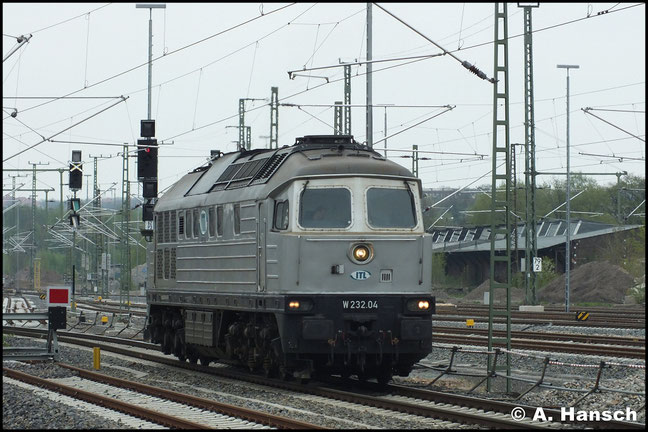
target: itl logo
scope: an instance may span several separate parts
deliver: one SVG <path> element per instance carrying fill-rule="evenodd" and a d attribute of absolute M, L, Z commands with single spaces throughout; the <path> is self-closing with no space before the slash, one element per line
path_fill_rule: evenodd
<path fill-rule="evenodd" d="M 371 274 L 370 272 L 366 271 L 355 271 L 350 274 L 350 277 L 355 280 L 366 280 L 370 278 Z"/>

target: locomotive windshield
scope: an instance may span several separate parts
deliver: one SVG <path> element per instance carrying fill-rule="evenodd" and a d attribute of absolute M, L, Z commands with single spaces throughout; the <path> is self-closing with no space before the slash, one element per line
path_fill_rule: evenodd
<path fill-rule="evenodd" d="M 383 188 L 372 187 L 367 190 L 367 201 L 368 221 L 370 225 L 375 228 L 412 228 L 416 226 L 415 207 L 413 197 L 410 191 L 405 189 Z"/>
<path fill-rule="evenodd" d="M 346 228 L 350 226 L 351 222 L 351 200 L 350 191 L 345 188 L 306 188 L 301 195 L 299 213 L 299 224 L 305 228 Z"/>

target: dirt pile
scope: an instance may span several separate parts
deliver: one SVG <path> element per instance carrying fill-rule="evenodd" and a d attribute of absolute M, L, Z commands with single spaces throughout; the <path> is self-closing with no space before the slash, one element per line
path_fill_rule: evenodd
<path fill-rule="evenodd" d="M 629 289 L 635 285 L 634 278 L 622 268 L 605 261 L 593 261 L 582 265 L 570 271 L 570 303 L 597 302 L 623 304 L 625 296 Z M 539 290 L 538 299 L 541 302 L 564 304 L 565 298 L 565 275 L 563 274 L 553 280 L 543 288 Z"/>

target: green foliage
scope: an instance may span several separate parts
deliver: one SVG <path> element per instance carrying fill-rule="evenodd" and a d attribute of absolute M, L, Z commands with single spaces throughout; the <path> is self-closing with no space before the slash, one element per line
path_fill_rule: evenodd
<path fill-rule="evenodd" d="M 631 288 L 629 293 L 635 300 L 638 304 L 642 304 L 645 303 L 645 283 L 644 283 L 642 284 L 641 284 Z"/>
<path fill-rule="evenodd" d="M 621 177 L 621 180 L 608 186 L 599 185 L 593 178 L 576 173 L 570 177 L 570 187 L 572 198 L 570 202 L 571 217 L 596 222 L 613 224 L 628 223 L 641 223 L 642 219 L 632 216 L 627 222 L 622 218 L 628 215 L 645 198 L 645 178 L 630 175 Z M 538 184 L 536 191 L 536 218 L 539 219 L 546 215 L 550 218 L 565 218 L 566 178 L 553 180 L 549 183 Z M 491 210 L 491 198 L 484 194 L 476 195 L 472 205 L 468 210 L 475 211 Z M 471 213 L 471 217 L 466 220 L 472 225 L 491 225 L 491 213 L 487 212 Z M 524 217 L 526 202 L 525 189 L 518 189 L 515 208 L 510 208 L 514 213 Z M 504 221 L 502 213 L 496 213 L 496 224 L 500 224 Z M 490 185 L 483 185 L 479 189 L 490 190 Z M 503 193 L 502 186 L 498 186 L 498 196 Z M 449 200 L 448 205 L 456 204 L 453 200 Z M 575 196 L 582 191 L 581 195 Z M 459 207 L 457 211 L 463 210 Z"/>
<path fill-rule="evenodd" d="M 432 253 L 432 281 L 433 285 L 438 286 L 443 286 L 447 283 L 446 266 L 446 254 L 442 252 Z"/>
<path fill-rule="evenodd" d="M 558 276 L 558 273 L 556 272 L 555 265 L 552 259 L 548 257 L 542 257 L 542 272 L 536 274 L 536 285 L 537 289 L 542 288 Z"/>

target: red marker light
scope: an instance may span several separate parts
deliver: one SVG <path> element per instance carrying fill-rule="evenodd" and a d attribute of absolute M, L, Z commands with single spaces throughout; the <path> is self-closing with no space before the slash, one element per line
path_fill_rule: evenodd
<path fill-rule="evenodd" d="M 150 147 L 146 147 L 145 150 L 146 153 L 150 153 Z"/>

